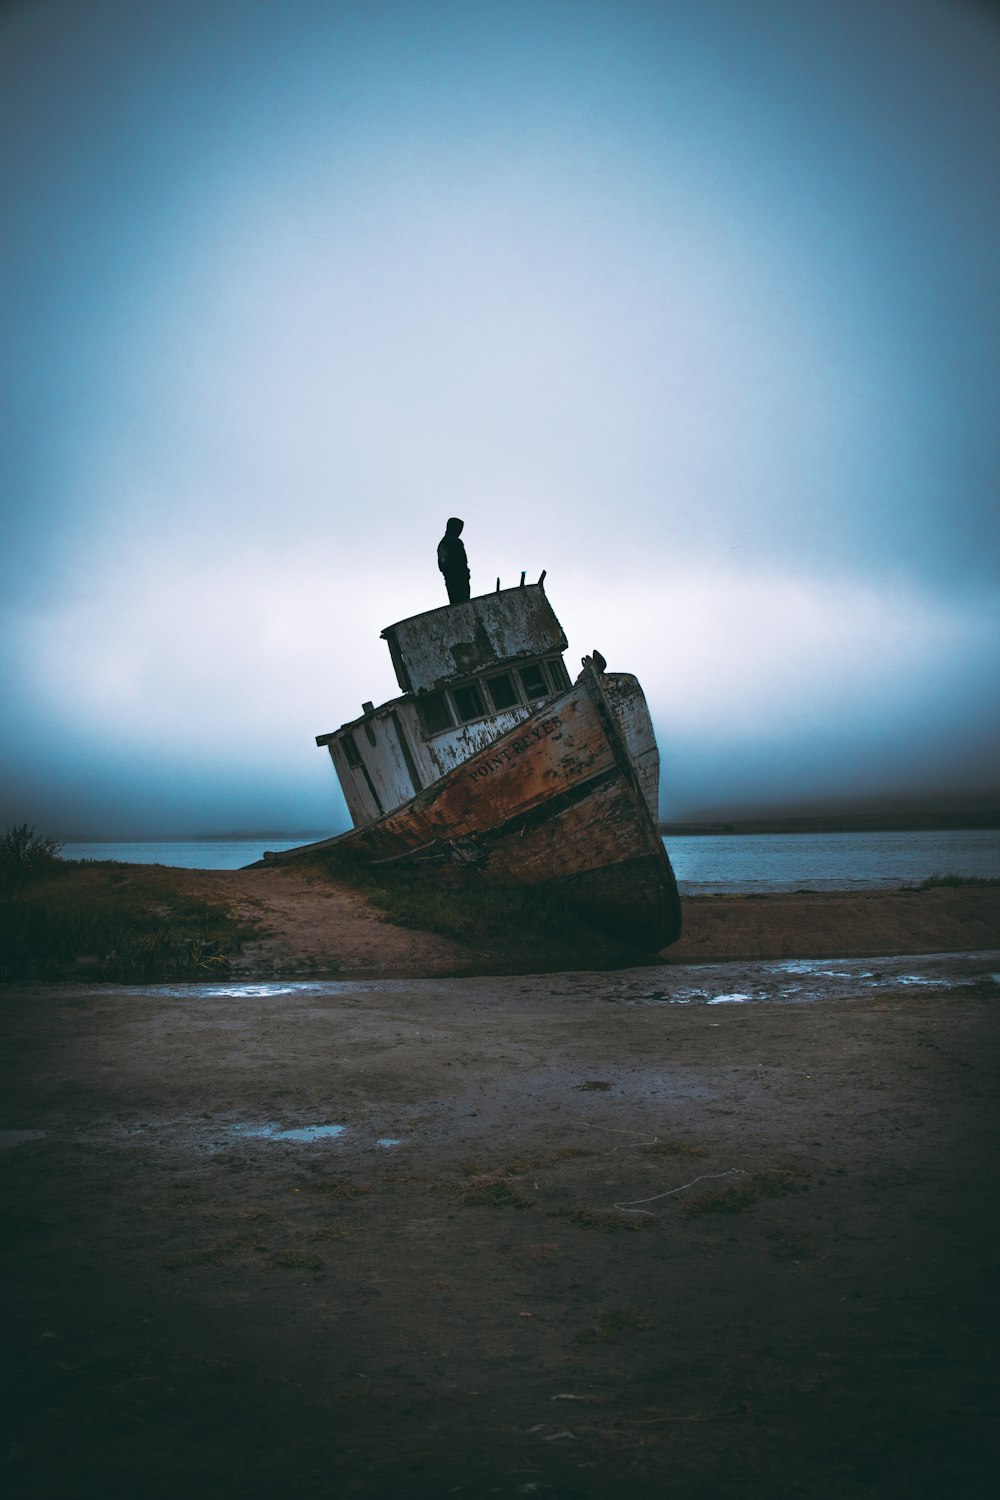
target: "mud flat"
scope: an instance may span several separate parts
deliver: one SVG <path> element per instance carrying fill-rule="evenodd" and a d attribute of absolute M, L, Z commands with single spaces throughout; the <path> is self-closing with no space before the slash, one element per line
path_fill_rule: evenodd
<path fill-rule="evenodd" d="M 996 1470 L 991 1438 L 997 1374 L 990 1318 L 997 1253 L 997 1017 L 999 954 L 916 960 L 700 964 L 480 978 L 253 980 L 199 986 L 10 988 L 5 995 L 0 1168 L 5 1179 L 6 1389 L 2 1405 L 7 1493 L 29 1500 L 92 1500 L 125 1493 L 161 1500 L 530 1495 L 829 1500 L 982 1496 Z"/>

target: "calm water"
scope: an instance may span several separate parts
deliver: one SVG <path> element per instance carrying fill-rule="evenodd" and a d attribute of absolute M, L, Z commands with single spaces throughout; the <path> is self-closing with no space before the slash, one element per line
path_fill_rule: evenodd
<path fill-rule="evenodd" d="M 280 851 L 300 845 L 309 839 L 298 838 L 289 840 L 203 840 L 187 841 L 66 843 L 60 851 L 63 858 L 70 860 L 107 860 L 143 864 L 160 864 L 178 867 L 212 870 L 230 870 L 240 868 L 260 860 L 266 850 Z"/>
<path fill-rule="evenodd" d="M 935 874 L 1000 878 L 1000 830 L 976 831 L 726 835 L 667 839 L 666 843 L 681 890 L 692 893 L 894 888 L 922 881 Z"/>
<path fill-rule="evenodd" d="M 895 888 L 939 874 L 1000 878 L 1000 831 L 977 830 L 954 832 L 719 835 L 667 839 L 667 846 L 682 892 L 693 893 Z M 94 859 L 220 870 L 239 868 L 260 859 L 265 849 L 281 850 L 293 847 L 302 840 L 232 841 L 67 844 L 61 852 L 66 859 Z"/>

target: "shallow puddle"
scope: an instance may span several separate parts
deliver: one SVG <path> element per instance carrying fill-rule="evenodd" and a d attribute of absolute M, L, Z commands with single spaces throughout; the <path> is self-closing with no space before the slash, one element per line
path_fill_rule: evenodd
<path fill-rule="evenodd" d="M 318 1125 L 285 1129 L 275 1125 L 245 1125 L 230 1127 L 232 1132 L 240 1136 L 281 1141 L 304 1142 L 308 1143 L 335 1138 L 345 1132 L 346 1126 L 335 1124 Z"/>
<path fill-rule="evenodd" d="M 740 1005 L 773 1002 L 802 1004 L 816 1001 L 864 999 L 902 989 L 929 989 L 953 992 L 997 984 L 997 952 L 986 952 L 837 960 L 789 960 L 719 964 L 663 966 L 651 970 L 657 984 L 650 988 L 650 971 L 625 974 L 608 984 L 604 999 L 630 1005 Z"/>
<path fill-rule="evenodd" d="M 91 992 L 124 996 L 190 999 L 198 998 L 242 1000 L 277 999 L 300 996 L 340 997 L 401 985 L 402 981 L 342 980 L 265 980 L 267 981 L 226 983 L 208 982 L 138 985 L 103 985 Z"/>
<path fill-rule="evenodd" d="M 772 1002 L 801 1004 L 815 1001 L 871 999 L 879 994 L 909 989 L 957 991 L 974 986 L 981 993 L 1000 984 L 1000 950 L 858 959 L 801 959 L 673 964 L 668 961 L 620 971 L 568 971 L 532 977 L 481 976 L 464 979 L 305 980 L 244 983 L 130 986 L 71 987 L 74 996 L 93 994 L 104 1000 L 114 997 L 249 1002 L 277 1003 L 278 1007 L 299 1002 L 356 1002 L 361 997 L 374 997 L 376 1001 L 429 994 L 447 994 L 457 986 L 472 997 L 502 1002 L 519 997 L 589 1000 L 628 1005 L 742 1005 Z M 319 1139 L 323 1136 L 294 1136 L 270 1127 L 257 1133 L 273 1139 Z M 336 1134 L 338 1127 L 323 1127 L 326 1134 Z"/>

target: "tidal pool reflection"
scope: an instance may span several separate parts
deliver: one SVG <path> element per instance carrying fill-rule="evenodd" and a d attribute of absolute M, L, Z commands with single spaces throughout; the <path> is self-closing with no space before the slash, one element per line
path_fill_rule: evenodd
<path fill-rule="evenodd" d="M 283 1141 L 310 1142 L 334 1138 L 343 1133 L 346 1127 L 338 1124 L 323 1124 L 311 1126 L 283 1129 L 276 1125 L 249 1125 L 232 1127 L 233 1133 L 241 1136 Z"/>

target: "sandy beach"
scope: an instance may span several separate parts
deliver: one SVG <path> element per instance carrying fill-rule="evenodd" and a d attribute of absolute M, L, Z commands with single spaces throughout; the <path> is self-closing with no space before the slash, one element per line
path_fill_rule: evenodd
<path fill-rule="evenodd" d="M 519 1495 L 841 1500 L 982 1495 L 996 1467 L 991 1437 L 997 1375 L 990 1318 L 997 1256 L 995 1091 L 1000 917 L 996 888 L 687 902 L 687 935 L 663 959 L 637 967 L 553 967 L 516 940 L 493 954 L 395 927 L 356 896 L 291 871 L 183 873 L 183 879 L 243 906 L 257 924 L 238 971 L 214 986 L 11 985 L 2 998 L 6 1084 L 0 1133 L 8 1319 L 3 1447 L 9 1492 L 26 1500 L 89 1500 L 116 1494 L 229 1499 Z M 848 966 L 807 961 L 904 953 L 912 958 Z M 796 1000 L 786 980 L 798 968 L 812 976 L 809 998 Z"/>

